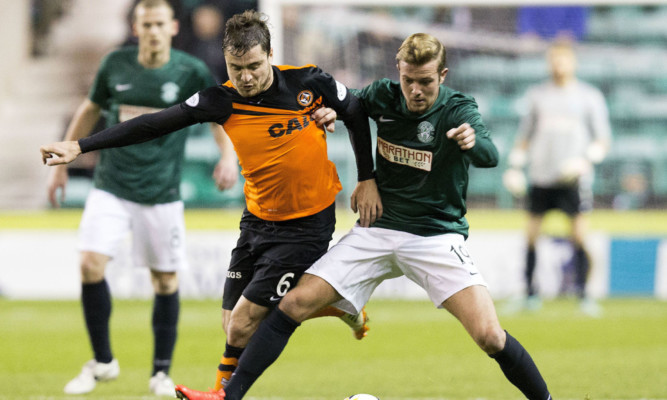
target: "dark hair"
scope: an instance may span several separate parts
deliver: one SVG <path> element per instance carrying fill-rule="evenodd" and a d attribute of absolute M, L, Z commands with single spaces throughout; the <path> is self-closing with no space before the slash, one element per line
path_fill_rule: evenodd
<path fill-rule="evenodd" d="M 422 65 L 436 59 L 439 61 L 438 68 L 438 72 L 442 72 L 446 66 L 446 50 L 444 46 L 438 39 L 431 35 L 423 33 L 417 33 L 407 37 L 400 47 L 396 56 L 396 61 L 403 61 L 412 65 Z"/>
<path fill-rule="evenodd" d="M 262 50 L 269 54 L 271 47 L 271 41 L 269 29 L 267 24 L 268 18 L 265 14 L 252 10 L 247 10 L 242 13 L 236 14 L 226 22 L 225 33 L 223 41 L 223 51 L 226 51 L 235 56 L 241 56 L 257 45 L 261 46 Z"/>

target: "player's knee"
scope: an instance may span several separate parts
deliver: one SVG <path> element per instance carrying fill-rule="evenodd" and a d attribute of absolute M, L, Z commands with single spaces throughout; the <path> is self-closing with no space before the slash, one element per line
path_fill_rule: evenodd
<path fill-rule="evenodd" d="M 576 234 L 572 236 L 571 241 L 572 245 L 576 248 L 582 248 L 582 250 L 585 246 L 585 239 L 583 236 L 577 235 Z"/>
<path fill-rule="evenodd" d="M 294 289 L 287 294 L 281 301 L 279 305 L 280 310 L 286 314 L 291 318 L 298 322 L 303 322 L 308 316 L 317 311 L 316 305 L 311 300 L 308 295 L 307 291 L 305 291 Z"/>
<path fill-rule="evenodd" d="M 86 252 L 81 254 L 80 269 L 82 282 L 87 284 L 101 282 L 104 278 L 104 271 L 107 258 L 98 254 Z"/>
<path fill-rule="evenodd" d="M 159 295 L 169 295 L 175 293 L 178 289 L 178 280 L 176 272 L 161 272 L 151 271 L 152 282 L 154 289 L 155 293 Z"/>
<path fill-rule="evenodd" d="M 475 334 L 474 340 L 482 350 L 488 354 L 492 354 L 496 353 L 500 351 L 504 348 L 506 337 L 505 331 L 498 327 L 491 326 L 481 330 Z"/>

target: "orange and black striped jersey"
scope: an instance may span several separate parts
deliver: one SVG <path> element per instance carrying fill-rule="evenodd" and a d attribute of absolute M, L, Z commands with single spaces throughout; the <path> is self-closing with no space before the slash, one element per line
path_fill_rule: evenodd
<path fill-rule="evenodd" d="M 182 105 L 199 122 L 216 122 L 222 125 L 234 145 L 245 180 L 244 191 L 248 210 L 260 218 L 273 221 L 292 219 L 315 214 L 333 203 L 341 187 L 335 166 L 327 157 L 326 132 L 310 120 L 310 113 L 315 109 L 324 105 L 333 108 L 340 114 L 345 114 L 350 96 L 346 88 L 314 65 L 300 67 L 286 66 L 273 66 L 274 79 L 271 88 L 252 98 L 241 97 L 229 81 L 222 86 L 205 89 Z"/>
<path fill-rule="evenodd" d="M 346 87 L 314 65 L 300 67 L 273 66 L 274 79 L 270 88 L 255 97 L 243 98 L 230 83 L 205 89 L 193 95 L 185 102 L 153 114 L 147 114 L 117 125 L 79 142 L 82 152 L 103 148 L 124 146 L 144 142 L 196 123 L 215 122 L 222 125 L 233 143 L 245 178 L 244 191 L 248 210 L 259 218 L 272 221 L 288 220 L 315 214 L 332 204 L 341 187 L 335 166 L 327 157 L 326 132 L 310 120 L 310 115 L 316 108 L 324 106 L 334 109 L 347 126 L 357 161 L 359 180 L 371 179 L 373 169 L 372 148 L 368 120 L 356 98 L 348 92 Z"/>

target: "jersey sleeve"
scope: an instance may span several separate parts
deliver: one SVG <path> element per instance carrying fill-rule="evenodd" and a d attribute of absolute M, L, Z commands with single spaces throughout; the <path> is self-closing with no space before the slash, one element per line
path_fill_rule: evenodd
<path fill-rule="evenodd" d="M 592 99 L 591 103 L 590 118 L 590 126 L 594 140 L 605 142 L 611 142 L 611 129 L 608 109 L 603 95 L 599 90 L 594 89 L 591 94 Z"/>
<path fill-rule="evenodd" d="M 465 153 L 475 167 L 489 168 L 494 167 L 498 164 L 499 156 L 497 149 L 491 138 L 490 133 L 485 125 L 479 112 L 477 104 L 473 98 L 468 96 L 460 96 L 452 109 L 452 121 L 455 128 L 464 123 L 468 123 L 475 131 L 475 145 Z"/>
<path fill-rule="evenodd" d="M 362 181 L 370 179 L 374 176 L 373 172 L 374 166 L 372 154 L 372 143 L 368 118 L 359 101 L 355 96 L 351 94 L 347 87 L 333 78 L 330 74 L 324 72 L 318 68 L 314 68 L 314 75 L 311 79 L 311 82 L 322 96 L 324 100 L 324 105 L 330 107 L 336 111 L 348 130 L 349 138 L 355 155 L 358 177 L 358 181 Z"/>
<path fill-rule="evenodd" d="M 382 100 L 385 89 L 389 81 L 385 77 L 384 79 L 378 80 L 361 89 L 350 89 L 351 93 L 358 98 L 362 107 L 367 115 L 371 118 L 376 119 L 378 116 L 377 110 L 381 109 L 385 109 L 389 106 L 386 101 Z"/>
<path fill-rule="evenodd" d="M 220 86 L 213 86 L 200 91 L 194 94 L 184 102 L 180 104 L 181 109 L 196 121 L 201 123 L 208 122 L 214 122 L 222 125 L 228 119 L 232 112 L 232 103 L 231 96 Z"/>
<path fill-rule="evenodd" d="M 88 98 L 94 103 L 99 105 L 103 108 L 108 108 L 108 101 L 111 95 L 108 82 L 111 59 L 114 53 L 110 53 L 104 57 L 101 63 L 89 92 Z"/>
<path fill-rule="evenodd" d="M 91 136 L 77 140 L 83 153 L 106 148 L 121 147 L 146 142 L 182 129 L 196 123 L 189 114 L 183 111 L 178 104 L 158 112 L 145 114 L 115 125 Z"/>
<path fill-rule="evenodd" d="M 324 105 L 333 109 L 339 114 L 345 111 L 349 102 L 349 92 L 346 86 L 336 80 L 329 74 L 323 71 L 318 67 L 313 67 L 306 83 L 306 85 L 311 87 L 323 97 Z"/>
<path fill-rule="evenodd" d="M 522 141 L 529 141 L 536 129 L 536 119 L 537 121 L 535 103 L 534 99 L 537 93 L 537 88 L 532 88 L 525 94 L 524 99 L 525 107 L 523 110 L 517 134 L 515 139 L 515 143 L 518 143 Z"/>

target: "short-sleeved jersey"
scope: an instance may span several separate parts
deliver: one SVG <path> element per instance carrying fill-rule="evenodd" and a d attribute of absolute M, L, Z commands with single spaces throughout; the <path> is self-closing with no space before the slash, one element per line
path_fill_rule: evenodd
<path fill-rule="evenodd" d="M 169 62 L 160 68 L 152 69 L 143 67 L 138 61 L 138 48 L 133 46 L 113 51 L 103 59 L 89 94 L 90 100 L 102 107 L 106 114 L 108 127 L 146 113 L 154 112 L 182 102 L 197 91 L 216 83 L 203 61 L 177 50 L 171 50 Z M 187 133 L 163 136 L 156 140 L 125 147 L 101 150 L 99 163 L 95 168 L 94 186 L 124 199 L 144 204 L 157 204 L 180 200 L 179 187 Z"/>
<path fill-rule="evenodd" d="M 593 140 L 610 141 L 611 131 L 606 103 L 602 94 L 598 89 L 584 82 L 576 81 L 564 87 L 557 86 L 551 81 L 533 87 L 526 93 L 525 100 L 527 111 L 520 125 L 517 140 L 524 140 L 528 142 L 529 165 L 528 173 L 530 182 L 534 185 L 545 187 L 554 187 L 560 185 L 562 163 L 571 158 L 585 157 L 588 146 Z M 591 182 L 593 177 L 585 177 L 584 182 Z"/>
<path fill-rule="evenodd" d="M 181 105 L 198 122 L 216 122 L 222 125 L 235 147 L 245 180 L 244 191 L 248 210 L 257 217 L 272 221 L 288 220 L 315 214 L 333 203 L 336 195 L 342 188 L 334 164 L 328 159 L 326 139 L 326 132 L 310 120 L 310 114 L 315 108 L 325 105 L 342 114 L 351 100 L 346 88 L 316 66 L 308 65 L 303 67 L 283 66 L 273 66 L 273 82 L 270 88 L 255 97 L 247 98 L 241 96 L 230 82 L 201 91 Z"/>
<path fill-rule="evenodd" d="M 468 224 L 466 218 L 466 195 L 468 183 L 468 168 L 470 163 L 479 167 L 494 167 L 498 161 L 498 153 L 483 122 L 474 99 L 442 85 L 434 105 L 424 114 L 416 114 L 408 110 L 398 82 L 382 79 L 355 93 L 360 100 L 365 111 L 377 124 L 376 178 L 383 204 L 383 216 L 372 226 L 408 232 L 423 236 L 429 236 L 447 233 L 458 233 L 468 237 Z M 476 142 L 474 148 L 463 152 L 456 142 L 445 137 L 447 131 L 467 122 L 476 130 Z"/>

